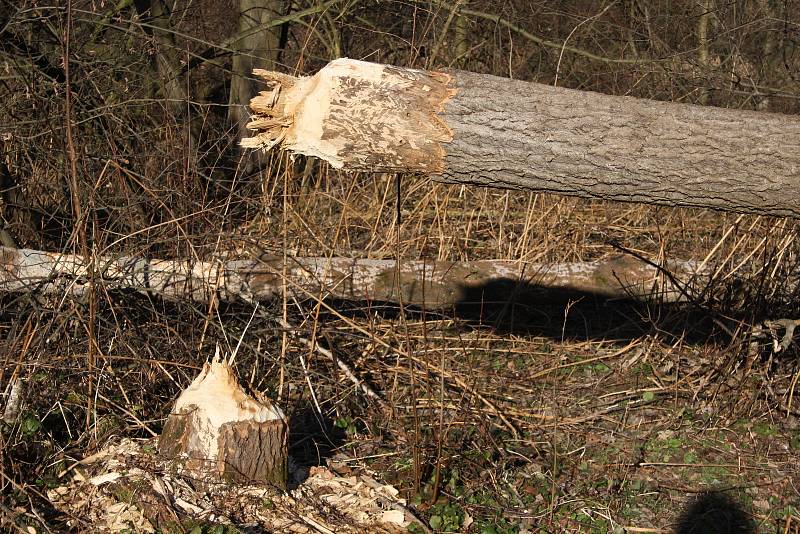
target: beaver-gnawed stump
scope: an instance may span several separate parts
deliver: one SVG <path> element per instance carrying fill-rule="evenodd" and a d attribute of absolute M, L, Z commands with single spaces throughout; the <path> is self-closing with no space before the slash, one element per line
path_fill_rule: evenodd
<path fill-rule="evenodd" d="M 163 457 L 174 459 L 194 475 L 213 480 L 252 484 L 268 484 L 286 490 L 287 480 L 287 448 L 288 424 L 282 411 L 266 399 L 255 399 L 241 388 L 234 372 L 228 363 L 217 356 L 211 363 L 206 363 L 202 371 L 181 394 L 166 421 L 159 442 L 159 452 Z"/>

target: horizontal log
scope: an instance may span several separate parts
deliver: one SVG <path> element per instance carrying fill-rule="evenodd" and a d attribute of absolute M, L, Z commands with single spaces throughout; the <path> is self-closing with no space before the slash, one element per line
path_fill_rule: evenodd
<path fill-rule="evenodd" d="M 400 262 L 399 272 L 395 260 L 311 257 L 287 258 L 285 283 L 282 257 L 265 255 L 261 258 L 218 262 L 149 259 L 130 256 L 99 257 L 87 262 L 80 256 L 33 250 L 0 247 L 0 292 L 79 293 L 86 292 L 93 268 L 95 281 L 112 288 L 122 288 L 156 294 L 168 299 L 206 301 L 214 294 L 222 300 L 258 301 L 280 298 L 285 287 L 302 298 L 334 298 L 361 301 L 400 303 L 430 310 L 443 310 L 523 293 L 544 301 L 555 292 L 610 298 L 657 299 L 670 302 L 681 301 L 685 296 L 678 286 L 655 267 L 631 257 L 623 256 L 590 262 L 537 264 L 505 260 L 489 260 L 462 262 L 416 260 Z M 665 266 L 680 286 L 702 281 L 706 275 L 697 273 L 698 265 L 695 261 L 669 261 Z"/>
<path fill-rule="evenodd" d="M 242 141 L 243 146 L 266 149 L 278 146 L 292 152 L 321 158 L 337 169 L 372 172 L 421 172 L 445 182 L 534 190 L 597 199 L 704 208 L 800 218 L 800 118 L 794 116 L 682 104 L 599 94 L 461 71 L 431 72 L 338 58 L 310 78 L 256 70 L 271 88 L 251 100 L 253 137 Z"/>

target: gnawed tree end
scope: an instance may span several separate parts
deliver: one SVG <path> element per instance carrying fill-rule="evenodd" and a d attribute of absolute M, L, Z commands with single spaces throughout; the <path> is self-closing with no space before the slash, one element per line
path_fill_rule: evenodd
<path fill-rule="evenodd" d="M 287 447 L 288 425 L 282 411 L 265 399 L 258 400 L 245 393 L 228 363 L 217 356 L 211 363 L 206 363 L 202 371 L 179 397 L 165 424 L 159 443 L 159 451 L 162 456 L 179 461 L 184 468 L 204 479 L 241 483 L 269 484 L 286 490 L 288 452 Z"/>
<path fill-rule="evenodd" d="M 445 153 L 441 143 L 453 140 L 452 132 L 438 115 L 456 91 L 449 87 L 450 74 L 402 68 L 363 62 L 343 58 L 331 62 L 314 76 L 299 78 L 255 68 L 254 73 L 266 80 L 271 90 L 262 92 L 250 102 L 255 118 L 246 126 L 257 133 L 254 137 L 242 139 L 241 145 L 246 147 L 268 149 L 278 145 L 293 152 L 318 157 L 338 168 L 371 170 L 375 169 L 435 173 L 443 171 Z"/>

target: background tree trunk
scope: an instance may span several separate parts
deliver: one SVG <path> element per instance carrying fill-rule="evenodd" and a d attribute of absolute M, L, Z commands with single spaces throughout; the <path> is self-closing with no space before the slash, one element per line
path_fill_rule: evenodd
<path fill-rule="evenodd" d="M 246 124 L 249 120 L 248 104 L 250 100 L 258 91 L 257 84 L 252 75 L 253 69 L 258 68 L 271 69 L 275 68 L 278 53 L 280 37 L 280 27 L 265 29 L 258 29 L 282 14 L 284 1 L 279 0 L 238 0 L 238 38 L 230 44 L 236 51 L 232 60 L 228 118 L 235 127 L 240 138 L 247 135 Z"/>
<path fill-rule="evenodd" d="M 171 12 L 165 0 L 139 0 L 135 5 L 139 14 L 149 26 L 144 27 L 151 32 L 158 46 L 155 58 L 162 94 L 167 108 L 177 117 L 183 113 L 187 97 L 183 81 L 183 77 L 180 73 L 180 52 L 175 40 L 174 30 L 171 23 Z"/>
<path fill-rule="evenodd" d="M 429 173 L 439 181 L 549 192 L 598 199 L 705 208 L 800 218 L 800 119 L 794 116 L 671 103 L 585 92 L 461 71 L 430 72 L 342 59 L 333 61 L 312 78 L 295 78 L 277 73 L 259 72 L 278 91 L 254 98 L 251 105 L 257 116 L 249 125 L 258 135 L 242 142 L 244 146 L 268 148 L 278 145 L 291 151 L 323 158 L 336 168 L 375 172 L 400 171 Z"/>

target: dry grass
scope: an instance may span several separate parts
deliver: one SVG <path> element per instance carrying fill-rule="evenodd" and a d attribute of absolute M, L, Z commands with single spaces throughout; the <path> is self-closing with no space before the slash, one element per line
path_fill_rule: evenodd
<path fill-rule="evenodd" d="M 258 310 L 237 360 L 242 378 L 281 401 L 293 416 L 293 454 L 303 462 L 315 464 L 335 454 L 355 469 L 366 464 L 414 499 L 424 517 L 444 516 L 452 527 L 469 515 L 480 525 L 511 531 L 523 524 L 551 531 L 602 531 L 616 527 L 665 528 L 682 496 L 711 487 L 734 487 L 768 526 L 791 520 L 796 499 L 797 393 L 796 348 L 773 355 L 770 338 L 752 339 L 752 325 L 765 318 L 792 317 L 793 302 L 786 297 L 796 251 L 793 226 L 787 222 L 696 211 L 598 203 L 524 193 L 458 188 L 411 177 L 402 181 L 402 225 L 396 232 L 394 177 L 346 176 L 325 172 L 304 179 L 289 168 L 238 200 L 261 207 L 247 224 L 209 246 L 213 256 L 255 254 L 265 249 L 305 255 L 464 259 L 501 258 L 537 261 L 580 261 L 620 252 L 612 241 L 649 258 L 705 258 L 720 270 L 712 292 L 697 295 L 703 307 L 629 307 L 591 302 L 548 302 L 515 310 L 525 328 L 476 324 L 392 307 L 315 300 L 309 294 Z M 95 335 L 99 346 L 93 372 L 87 372 L 87 303 L 9 300 L 4 312 L 8 343 L 6 372 L 17 372 L 26 383 L 26 412 L 5 434 L 6 475 L 24 483 L 12 496 L 34 498 L 63 465 L 120 435 L 147 437 L 157 432 L 173 398 L 217 344 L 234 346 L 253 310 L 250 306 L 213 303 L 201 308 L 106 291 L 98 284 Z M 347 363 L 383 400 L 365 397 L 329 358 L 308 347 L 311 338 Z M 85 424 L 85 409 L 91 405 L 90 425 Z"/>

